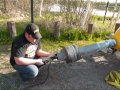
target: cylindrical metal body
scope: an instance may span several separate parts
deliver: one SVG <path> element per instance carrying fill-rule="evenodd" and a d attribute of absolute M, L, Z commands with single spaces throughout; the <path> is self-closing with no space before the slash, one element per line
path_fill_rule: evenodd
<path fill-rule="evenodd" d="M 76 45 L 72 45 L 64 47 L 62 48 L 64 49 L 60 49 L 62 50 L 58 53 L 57 54 L 58 60 L 62 60 L 67 62 L 68 63 L 74 62 L 78 60 L 80 60 L 81 57 L 88 56 L 93 54 L 97 52 L 98 51 L 102 50 L 106 48 L 110 48 L 116 45 L 116 41 L 113 39 L 109 39 L 111 40 L 106 40 L 98 42 L 94 44 L 84 46 L 80 47 L 79 47 Z"/>
<path fill-rule="evenodd" d="M 84 46 L 80 47 L 79 48 L 79 53 L 82 57 L 91 55 L 97 52 L 98 51 L 100 51 L 104 49 L 112 47 L 116 45 L 116 41 L 114 39 L 110 39 L 110 40 L 101 41 L 94 44 Z"/>

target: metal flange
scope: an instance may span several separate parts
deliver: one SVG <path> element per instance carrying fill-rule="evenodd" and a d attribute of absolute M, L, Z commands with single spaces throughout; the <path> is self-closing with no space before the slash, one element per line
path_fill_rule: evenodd
<path fill-rule="evenodd" d="M 66 63 L 69 63 L 77 61 L 77 52 L 73 45 L 69 45 L 71 46 L 67 46 L 62 49 L 64 49 L 66 53 L 66 58 L 67 56 L 66 60 Z"/>

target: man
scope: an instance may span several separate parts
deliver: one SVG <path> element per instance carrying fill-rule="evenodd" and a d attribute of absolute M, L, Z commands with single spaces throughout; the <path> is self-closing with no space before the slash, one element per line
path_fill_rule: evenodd
<path fill-rule="evenodd" d="M 38 66 L 40 66 L 44 64 L 45 63 L 41 60 L 43 59 L 35 59 L 35 57 L 46 57 L 50 55 L 50 53 L 48 52 L 43 51 L 40 47 L 40 43 L 41 35 L 40 35 L 38 26 L 33 23 L 31 23 L 27 25 L 25 29 L 24 33 L 15 38 L 15 39 L 12 44 L 11 51 L 10 63 L 16 71 L 18 71 L 23 81 L 26 81 L 37 76 L 39 71 L 38 68 Z"/>

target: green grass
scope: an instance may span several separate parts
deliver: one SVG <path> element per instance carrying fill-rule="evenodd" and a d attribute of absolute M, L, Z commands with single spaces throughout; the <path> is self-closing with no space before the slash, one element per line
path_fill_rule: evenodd
<path fill-rule="evenodd" d="M 94 41 L 89 41 L 91 40 L 87 41 L 84 40 L 72 41 L 73 40 L 69 41 L 71 40 L 59 41 L 61 40 L 57 41 L 46 39 L 42 39 L 41 42 L 41 46 L 43 49 L 44 50 L 52 52 L 55 51 L 60 50 L 62 47 L 70 45 L 75 44 L 79 46 L 80 46 L 91 44 L 96 42 Z"/>

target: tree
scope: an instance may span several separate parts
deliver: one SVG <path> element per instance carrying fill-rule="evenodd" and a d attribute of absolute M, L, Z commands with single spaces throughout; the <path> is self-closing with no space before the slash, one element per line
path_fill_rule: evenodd
<path fill-rule="evenodd" d="M 117 9 L 117 1 L 119 0 L 116 0 L 115 3 L 113 14 L 111 18 L 111 20 L 109 25 L 110 29 L 114 20 L 114 16 Z"/>
<path fill-rule="evenodd" d="M 85 24 L 90 10 L 91 6 L 91 2 L 92 1 L 88 0 L 86 6 L 83 8 L 84 10 L 81 21 L 81 27 L 84 28 L 85 28 Z"/>
<path fill-rule="evenodd" d="M 43 0 L 40 1 L 40 5 L 39 8 L 40 6 L 39 12 L 39 16 L 42 17 L 42 12 L 43 4 Z"/>
<path fill-rule="evenodd" d="M 6 11 L 6 0 L 4 0 L 4 14 Z"/>

